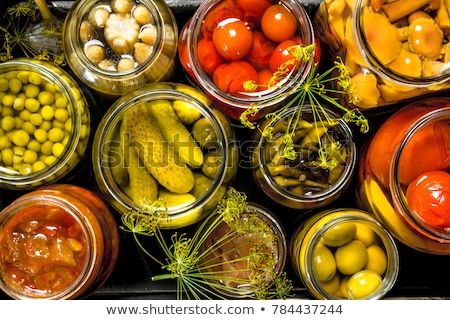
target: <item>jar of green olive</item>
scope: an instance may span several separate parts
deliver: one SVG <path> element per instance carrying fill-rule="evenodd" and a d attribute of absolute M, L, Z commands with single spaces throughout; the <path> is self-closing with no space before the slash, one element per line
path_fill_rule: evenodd
<path fill-rule="evenodd" d="M 55 300 L 85 298 L 101 287 L 107 280 L 113 271 L 117 262 L 119 249 L 119 236 L 117 224 L 111 211 L 99 195 L 87 189 L 72 184 L 52 184 L 26 193 L 13 201 L 0 212 L 0 283 L 0 289 L 14 299 L 50 299 Z"/>
<path fill-rule="evenodd" d="M 90 136 L 90 113 L 85 96 L 75 80 L 66 72 L 60 68 L 48 62 L 24 58 L 19 58 L 0 63 L 0 85 L 1 109 L 0 132 L 0 187 L 11 189 L 32 189 L 45 184 L 53 183 L 68 175 L 84 158 Z"/>
<path fill-rule="evenodd" d="M 169 80 L 174 75 L 178 37 L 177 25 L 170 7 L 162 0 L 97 0 L 93 1 L 77 0 L 73 4 L 65 19 L 63 30 L 63 46 L 68 63 L 75 74 L 87 85 L 107 98 L 115 99 L 144 85 L 143 84 Z"/>
<path fill-rule="evenodd" d="M 290 244 L 290 252 L 291 262 L 295 272 L 312 296 L 317 299 L 380 299 L 390 291 L 396 282 L 399 270 L 399 256 L 396 244 L 390 234 L 380 222 L 367 212 L 357 209 L 347 208 L 325 210 L 308 217 L 297 227 L 292 236 Z"/>
<path fill-rule="evenodd" d="M 448 66 L 449 53 L 447 44 L 449 13 L 450 8 L 448 2 L 407 0 L 381 1 L 360 0 L 348 2 L 339 0 L 322 1 L 313 21 L 316 32 L 327 49 L 329 61 L 334 61 L 337 56 L 341 58 L 348 70 L 354 90 L 343 98 L 343 105 L 365 109 L 393 106 L 398 103 L 406 101 L 426 95 L 434 94 L 450 89 L 449 84 L 450 74 Z"/>
<path fill-rule="evenodd" d="M 179 83 L 160 82 L 147 85 L 122 97 L 115 102 L 101 120 L 95 134 L 92 155 L 94 175 L 100 189 L 113 207 L 122 214 L 132 211 L 144 214 L 155 214 L 145 210 L 156 208 L 160 214 L 160 228 L 178 228 L 190 225 L 200 220 L 213 211 L 226 192 L 228 186 L 233 182 L 237 168 L 239 155 L 233 129 L 228 119 L 211 101 L 204 93 L 195 88 Z"/>
<path fill-rule="evenodd" d="M 337 113 L 326 105 L 322 105 L 320 111 L 313 108 L 309 105 L 303 105 L 300 109 L 294 108 L 288 108 L 279 114 L 274 122 L 270 117 L 261 122 L 252 139 L 254 144 L 251 149 L 251 165 L 255 182 L 272 200 L 286 207 L 303 210 L 319 208 L 330 204 L 341 196 L 349 187 L 355 172 L 357 155 L 357 151 L 351 128 L 344 120 L 340 119 Z M 291 142 L 287 142 L 286 137 L 290 137 Z M 270 132 L 270 136 L 264 134 Z"/>

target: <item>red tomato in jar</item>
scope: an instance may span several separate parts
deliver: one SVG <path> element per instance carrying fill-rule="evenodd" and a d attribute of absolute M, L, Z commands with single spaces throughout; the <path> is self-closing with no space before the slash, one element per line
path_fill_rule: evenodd
<path fill-rule="evenodd" d="M 249 53 L 246 58 L 257 70 L 260 70 L 268 67 L 270 58 L 276 47 L 276 44 L 271 41 L 267 39 L 261 31 L 257 30 L 253 32 L 253 44 L 251 49 Z"/>
<path fill-rule="evenodd" d="M 271 0 L 236 0 L 236 4 L 243 14 L 244 21 L 248 22 L 251 27 L 256 27 L 260 25 L 262 17 L 264 13 L 273 3 Z"/>
<path fill-rule="evenodd" d="M 207 40 L 206 38 L 202 38 L 198 44 L 198 54 L 199 62 L 202 68 L 206 73 L 212 75 L 215 69 L 223 63 L 223 59 L 216 49 L 213 40 Z"/>
<path fill-rule="evenodd" d="M 217 25 L 213 32 L 213 42 L 219 54 L 224 58 L 230 61 L 236 61 L 245 57 L 251 50 L 253 42 L 253 33 L 244 21 L 234 18 L 230 18 L 222 21 Z"/>
<path fill-rule="evenodd" d="M 450 174 L 445 171 L 429 171 L 431 172 L 426 172 L 420 176 L 410 184 L 408 186 L 406 196 L 410 209 L 414 212 L 427 224 L 435 227 L 444 228 L 450 228 Z"/>
<path fill-rule="evenodd" d="M 222 21 L 226 19 L 232 18 L 236 18 L 241 20 L 243 19 L 243 15 L 233 0 L 224 0 L 219 4 L 206 15 L 201 29 L 204 37 L 208 39 L 212 39 L 212 35 L 214 30 L 218 24 Z"/>
<path fill-rule="evenodd" d="M 292 38 L 295 34 L 297 30 L 297 21 L 294 15 L 287 8 L 280 4 L 273 4 L 266 10 L 261 19 L 261 28 L 266 37 L 271 40 L 277 42 L 281 42 Z"/>
<path fill-rule="evenodd" d="M 253 66 L 249 63 L 244 61 L 235 61 L 223 64 L 217 68 L 213 75 L 213 80 L 215 84 L 218 88 L 224 92 L 229 93 L 235 95 L 239 95 L 239 93 L 245 91 L 243 85 L 247 80 L 254 80 L 257 84 L 259 80 L 257 72 Z"/>
<path fill-rule="evenodd" d="M 259 83 L 258 81 L 259 86 L 258 91 L 262 91 L 268 89 L 268 86 L 272 78 L 273 74 L 267 67 L 266 69 L 260 70 L 258 73 Z"/>
<path fill-rule="evenodd" d="M 277 46 L 269 59 L 269 68 L 272 72 L 276 72 L 282 64 L 286 63 L 287 61 L 291 60 L 294 62 L 288 66 L 289 72 L 296 66 L 297 62 L 292 54 L 288 49 L 289 47 L 294 46 L 299 44 L 291 39 L 290 40 L 286 40 L 277 45 Z"/>

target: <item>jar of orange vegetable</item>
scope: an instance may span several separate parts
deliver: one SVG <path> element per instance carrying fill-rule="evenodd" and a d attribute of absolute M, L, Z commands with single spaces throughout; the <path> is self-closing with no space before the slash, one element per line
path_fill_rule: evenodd
<path fill-rule="evenodd" d="M 103 285 L 113 271 L 118 257 L 119 243 L 118 229 L 113 216 L 105 203 L 93 192 L 75 185 L 63 184 L 54 184 L 25 194 L 15 200 L 0 213 L 0 280 L 0 289 L 14 299 L 71 299 L 85 297 Z"/>
<path fill-rule="evenodd" d="M 258 108 L 258 113 L 252 115 L 251 119 L 259 119 L 288 98 L 290 92 L 300 85 L 308 74 L 314 59 L 310 58 L 305 61 L 295 61 L 289 49 L 301 44 L 305 46 L 313 44 L 315 39 L 311 22 L 306 12 L 298 1 L 290 0 L 279 2 L 272 0 L 208 0 L 203 2 L 182 30 L 179 38 L 178 51 L 181 62 L 190 80 L 201 87 L 232 119 L 237 120 L 250 104 Z M 282 76 L 278 76 L 276 85 L 269 85 L 269 81 L 280 69 L 281 64 L 283 71 Z M 248 89 L 244 84 L 247 80 L 258 84 L 258 89 Z M 316 61 L 320 58 L 317 49 L 315 57 Z"/>
<path fill-rule="evenodd" d="M 358 0 L 354 1 L 336 0 L 322 1 L 313 21 L 316 32 L 328 50 L 329 58 L 333 60 L 340 57 L 348 68 L 355 91 L 343 98 L 349 107 L 357 107 L 361 109 L 369 109 L 387 106 L 421 96 L 449 89 L 450 72 L 448 66 L 450 54 L 447 38 L 450 28 L 449 7 L 447 1 L 387 0 Z"/>
<path fill-rule="evenodd" d="M 358 185 L 360 206 L 374 213 L 391 231 L 397 239 L 414 249 L 433 254 L 450 254 L 450 218 L 448 196 L 450 185 L 450 161 L 448 148 L 450 133 L 450 98 L 428 98 L 411 104 L 400 109 L 385 121 L 364 148 L 360 162 Z"/>
<path fill-rule="evenodd" d="M 290 253 L 292 265 L 296 274 L 305 285 L 309 292 L 317 299 L 379 299 L 386 295 L 396 282 L 399 270 L 399 254 L 394 240 L 388 231 L 374 216 L 362 210 L 350 208 L 341 208 L 337 209 L 330 209 L 318 212 L 301 223 L 295 230 L 291 238 Z"/>

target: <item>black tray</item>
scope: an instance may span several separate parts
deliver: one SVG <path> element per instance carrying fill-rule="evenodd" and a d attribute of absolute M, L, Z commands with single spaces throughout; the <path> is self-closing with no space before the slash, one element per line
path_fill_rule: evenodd
<path fill-rule="evenodd" d="M 136 245 L 130 234 L 121 231 L 120 253 L 118 263 L 112 275 L 107 282 L 87 299 L 140 299 L 169 300 L 176 299 L 176 286 L 174 280 L 152 281 L 151 276 L 163 273 L 160 267 L 154 264 Z M 443 256 L 431 255 L 416 251 L 397 242 L 400 252 L 400 274 L 394 287 L 384 299 L 450 299 L 450 256 Z M 246 193 L 249 201 L 253 201 L 265 206 L 275 214 L 283 223 L 289 238 L 299 221 L 312 212 L 306 211 L 300 211 L 282 207 L 268 198 L 253 182 L 250 170 L 240 166 L 237 177 L 232 186 Z M 180 30 L 202 1 L 198 0 L 165 0 L 175 15 Z M 97 189 L 91 168 L 91 164 L 87 158 L 87 162 L 74 177 L 68 177 L 65 181 L 93 189 Z M 248 142 L 251 138 L 252 131 L 235 124 L 235 131 L 241 146 L 240 163 L 248 163 Z M 93 109 L 94 117 L 98 120 L 103 112 L 111 105 L 111 101 L 107 101 L 96 95 L 89 89 L 83 86 Z M 295 297 L 301 299 L 313 298 L 293 272 L 288 262 L 287 269 L 289 278 L 293 281 Z M 356 207 L 355 194 L 355 188 L 350 188 L 341 198 L 330 207 Z M 3 190 L 0 193 L 0 210 L 21 194 L 14 191 Z M 394 111 L 394 107 L 389 111 L 370 116 L 371 131 L 376 130 L 376 126 Z M 310 17 L 313 17 L 321 0 L 301 0 Z M 60 8 L 70 8 L 73 1 L 48 1 L 50 8 L 55 4 Z M 175 81 L 188 83 L 179 65 Z M 360 147 L 370 135 L 357 137 L 357 142 Z M 0 5 L 0 12 L 4 12 L 7 3 L 3 1 Z M 0 299 L 9 299 L 6 295 L 0 292 Z M 117 220 L 120 225 L 119 214 Z"/>

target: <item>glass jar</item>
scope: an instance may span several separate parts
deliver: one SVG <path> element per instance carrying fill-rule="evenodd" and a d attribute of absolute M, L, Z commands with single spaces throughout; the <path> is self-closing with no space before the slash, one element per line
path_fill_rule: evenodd
<path fill-rule="evenodd" d="M 399 256 L 396 244 L 390 234 L 380 222 L 367 212 L 358 209 L 348 208 L 337 208 L 318 212 L 304 220 L 293 233 L 290 244 L 290 253 L 292 265 L 296 274 L 304 284 L 309 292 L 317 299 L 379 299 L 386 295 L 395 284 L 399 270 Z"/>
<path fill-rule="evenodd" d="M 70 75 L 60 68 L 48 62 L 25 58 L 18 58 L 0 63 L 0 95 L 2 99 L 2 111 L 0 145 L 0 188 L 21 190 L 33 189 L 45 184 L 53 183 L 64 177 L 76 167 L 84 157 L 87 149 L 90 137 L 90 113 L 84 93 Z"/>
<path fill-rule="evenodd" d="M 147 83 L 169 80 L 174 74 L 178 39 L 178 31 L 176 22 L 172 12 L 166 3 L 161 0 L 99 0 L 91 1 L 79 0 L 74 3 L 66 16 L 63 28 L 63 46 L 69 66 L 73 71 L 84 83 L 104 96 L 114 99 L 138 88 Z"/>
<path fill-rule="evenodd" d="M 339 56 L 349 70 L 355 91 L 344 98 L 343 104 L 351 108 L 370 109 L 392 105 L 428 94 L 438 93 L 449 89 L 448 81 L 450 76 L 447 65 L 447 55 L 445 51 L 445 35 L 446 29 L 441 14 L 449 10 L 444 5 L 434 4 L 423 4 L 414 0 L 404 1 L 389 1 L 389 3 L 360 0 L 355 1 L 353 6 L 337 0 L 321 2 L 313 22 L 317 35 L 328 49 L 329 58 L 332 62 Z"/>
<path fill-rule="evenodd" d="M 119 243 L 118 229 L 113 216 L 105 203 L 93 192 L 75 185 L 63 184 L 53 184 L 27 193 L 16 199 L 0 212 L 0 267 L 1 271 L 0 289 L 14 299 L 72 299 L 86 297 L 104 284 L 114 269 L 118 257 Z"/>
<path fill-rule="evenodd" d="M 435 98 L 421 100 L 403 107 L 388 118 L 375 133 L 371 140 L 365 144 L 360 161 L 357 189 L 359 206 L 374 213 L 387 227 L 396 238 L 411 248 L 431 254 L 450 254 L 450 237 L 448 233 L 450 217 L 445 207 L 445 181 L 450 179 L 446 176 L 450 169 L 450 163 L 448 159 L 448 144 L 450 117 L 450 98 Z"/>
<path fill-rule="evenodd" d="M 255 182 L 271 199 L 284 206 L 302 210 L 318 208 L 330 204 L 341 196 L 348 188 L 356 171 L 357 157 L 356 147 L 351 129 L 331 108 L 325 105 L 321 105 L 322 111 L 314 114 L 310 105 L 303 105 L 300 110 L 289 108 L 279 114 L 276 122 L 272 124 L 270 118 L 264 120 L 254 134 L 252 141 L 256 144 L 251 149 L 251 165 Z M 290 134 L 295 132 L 292 137 L 294 156 L 287 154 L 285 136 Z M 297 117 L 297 112 L 301 116 L 295 128 L 291 127 L 288 132 L 286 127 L 289 122 Z M 333 126 L 330 122 L 326 126 L 323 121 L 326 123 L 324 111 L 332 119 L 339 119 Z M 266 137 L 262 134 L 268 125 L 272 126 L 272 137 Z M 322 122 L 316 118 L 320 113 L 323 117 Z"/>
<path fill-rule="evenodd" d="M 202 236 L 199 250 L 204 258 L 199 260 L 199 268 L 205 281 L 209 282 L 213 290 L 222 295 L 234 298 L 244 298 L 255 297 L 254 289 L 272 287 L 275 276 L 283 272 L 286 264 L 288 252 L 287 237 L 284 229 L 277 217 L 265 207 L 250 201 L 247 205 L 247 212 L 243 213 L 238 222 L 226 223 L 223 218 L 219 222 L 216 220 L 217 214 L 212 214 L 197 230 Z M 260 260 L 253 260 L 254 257 L 260 257 Z M 239 234 L 235 231 L 240 228 Z"/>
<path fill-rule="evenodd" d="M 227 117 L 211 103 L 210 99 L 200 91 L 187 85 L 176 83 L 156 83 L 149 84 L 122 97 L 113 104 L 100 122 L 94 138 L 93 151 L 93 167 L 95 177 L 101 190 L 112 205 L 120 213 L 126 213 L 130 211 L 142 212 L 158 199 L 164 199 L 162 204 L 167 210 L 167 217 L 161 218 L 160 228 L 176 228 L 189 225 L 201 219 L 212 211 L 225 194 L 227 187 L 234 179 L 238 163 L 238 147 L 234 140 L 234 132 Z"/>
<path fill-rule="evenodd" d="M 268 86 L 268 78 L 272 77 L 282 62 L 293 57 L 285 48 L 302 43 L 306 46 L 314 43 L 314 33 L 310 19 L 303 7 L 298 1 L 290 0 L 279 2 L 271 0 L 263 0 L 252 2 L 246 2 L 234 0 L 208 0 L 202 2 L 194 14 L 182 29 L 179 39 L 178 50 L 181 63 L 193 85 L 199 85 L 231 119 L 239 121 L 241 114 L 251 105 L 258 109 L 258 113 L 248 116 L 252 120 L 256 120 L 273 110 L 289 97 L 289 93 L 294 91 L 304 80 L 308 74 L 313 63 L 313 58 L 300 62 L 291 61 L 295 67 L 290 67 L 277 84 Z M 277 37 L 268 34 L 262 26 L 262 17 L 265 12 L 273 22 L 263 22 L 270 25 L 269 30 L 277 30 Z M 236 37 L 231 34 L 229 42 L 224 34 L 218 36 L 217 44 L 214 44 L 213 34 L 216 29 L 225 33 L 228 28 L 236 32 Z M 243 84 L 247 79 L 261 85 L 255 90 L 245 90 Z M 281 22 L 276 22 L 274 6 L 280 10 Z M 283 23 L 289 19 L 292 23 Z M 290 32 L 290 24 L 293 28 Z"/>

